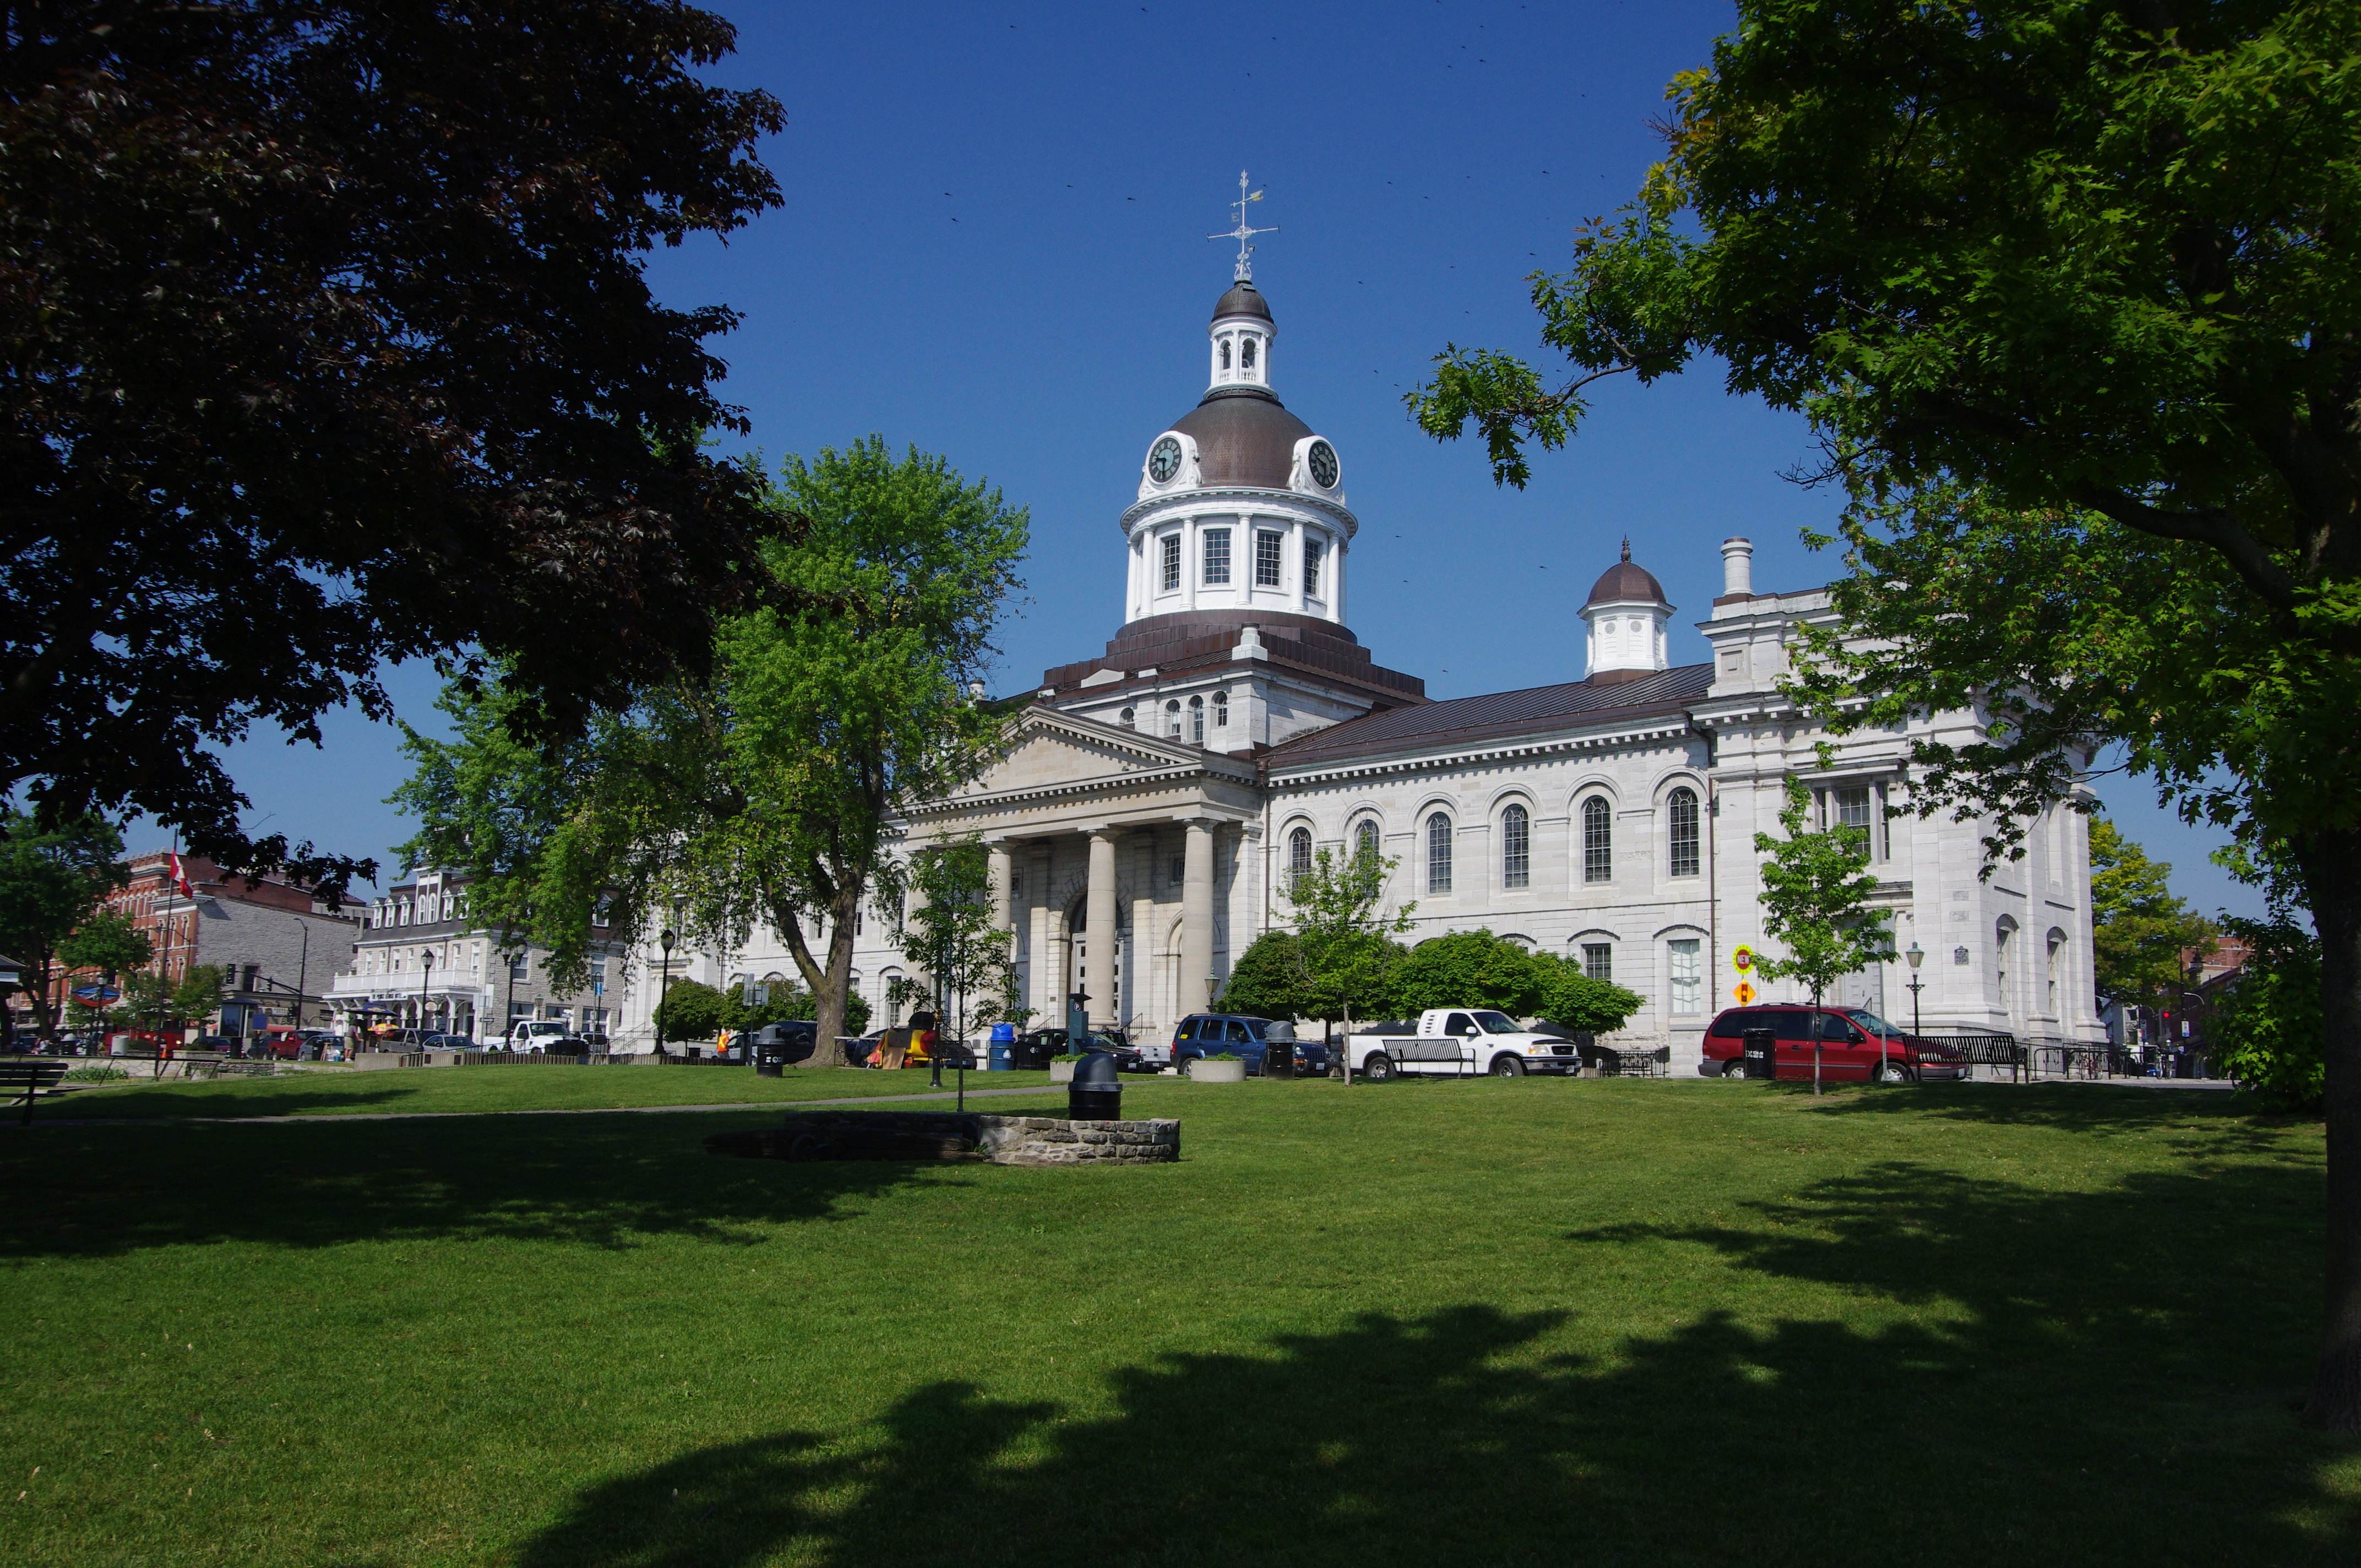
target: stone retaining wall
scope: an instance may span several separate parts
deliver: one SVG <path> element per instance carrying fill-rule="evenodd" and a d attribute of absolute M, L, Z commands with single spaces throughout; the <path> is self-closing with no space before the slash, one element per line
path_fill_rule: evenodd
<path fill-rule="evenodd" d="M 1019 1166 L 1163 1163 L 1179 1159 L 1180 1125 L 1177 1119 L 1105 1122 L 955 1113 L 811 1111 L 787 1113 L 777 1127 L 711 1135 L 705 1141 L 708 1153 L 796 1161 L 861 1160 L 972 1160 Z"/>

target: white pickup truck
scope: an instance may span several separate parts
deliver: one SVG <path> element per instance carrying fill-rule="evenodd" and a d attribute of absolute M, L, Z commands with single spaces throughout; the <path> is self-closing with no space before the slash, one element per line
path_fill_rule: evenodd
<path fill-rule="evenodd" d="M 527 1020 L 515 1023 L 506 1042 L 507 1048 L 513 1052 L 528 1054 L 538 1051 L 557 1051 L 565 1041 L 571 1037 L 571 1030 L 565 1022 L 554 1020 Z"/>
<path fill-rule="evenodd" d="M 1513 1078 L 1530 1072 L 1570 1074 L 1579 1070 L 1580 1060 L 1576 1042 L 1559 1034 L 1530 1031 L 1499 1011 L 1477 1008 L 1426 1009 L 1414 1025 L 1388 1022 L 1353 1032 L 1347 1044 L 1353 1070 L 1378 1081 L 1400 1073 L 1447 1075 L 1488 1074 Z"/>

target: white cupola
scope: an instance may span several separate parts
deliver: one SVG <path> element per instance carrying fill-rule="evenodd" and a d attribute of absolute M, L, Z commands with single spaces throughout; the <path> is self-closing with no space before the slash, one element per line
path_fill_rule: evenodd
<path fill-rule="evenodd" d="M 1240 280 L 1218 301 L 1210 327 L 1209 390 L 1235 386 L 1268 389 L 1271 385 L 1269 357 L 1276 327 L 1266 302 L 1249 280 Z"/>
<path fill-rule="evenodd" d="M 1668 667 L 1668 626 L 1673 609 L 1653 576 L 1631 562 L 1628 538 L 1623 543 L 1620 560 L 1598 579 L 1580 612 L 1587 629 L 1585 679 L 1605 676 L 1622 678 L 1661 671 Z"/>

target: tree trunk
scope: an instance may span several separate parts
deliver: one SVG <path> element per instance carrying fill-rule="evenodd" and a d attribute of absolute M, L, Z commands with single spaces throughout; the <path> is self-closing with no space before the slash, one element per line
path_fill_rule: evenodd
<path fill-rule="evenodd" d="M 56 1009 L 51 999 L 53 959 L 49 953 L 36 953 L 30 967 L 33 972 L 33 984 L 27 989 L 34 1017 L 36 1036 L 54 1048 L 57 1043 Z"/>
<path fill-rule="evenodd" d="M 2342 1433 L 2361 1433 L 2361 883 L 2354 871 L 2361 862 L 2361 832 L 2348 830 L 2307 836 L 2298 852 L 2322 948 L 2327 1168 L 2325 1312 L 2323 1338 L 2306 1418 L 2313 1425 Z"/>
<path fill-rule="evenodd" d="M 813 1059 L 816 1065 L 842 1068 L 850 1064 L 840 1040 L 846 1031 L 847 1003 L 861 888 L 857 885 L 840 891 L 829 908 L 829 931 L 824 986 L 815 990 L 817 1042 Z"/>

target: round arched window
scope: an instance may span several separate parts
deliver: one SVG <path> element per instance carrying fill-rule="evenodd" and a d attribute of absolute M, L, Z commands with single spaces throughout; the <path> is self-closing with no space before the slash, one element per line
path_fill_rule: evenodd
<path fill-rule="evenodd" d="M 1452 823 L 1447 814 L 1437 810 L 1426 821 L 1427 870 L 1426 888 L 1429 894 L 1444 894 L 1452 892 Z"/>
<path fill-rule="evenodd" d="M 1375 820 L 1364 819 L 1356 828 L 1355 837 L 1355 852 L 1356 857 L 1376 857 L 1380 851 L 1380 832 Z"/>
<path fill-rule="evenodd" d="M 1289 885 L 1291 891 L 1311 871 L 1312 866 L 1312 839 L 1308 828 L 1297 827 L 1289 836 Z"/>
<path fill-rule="evenodd" d="M 1503 812 L 1501 821 L 1501 867 L 1502 887 L 1509 889 L 1524 889 L 1530 886 L 1530 817 L 1526 807 L 1520 804 L 1511 804 Z"/>

